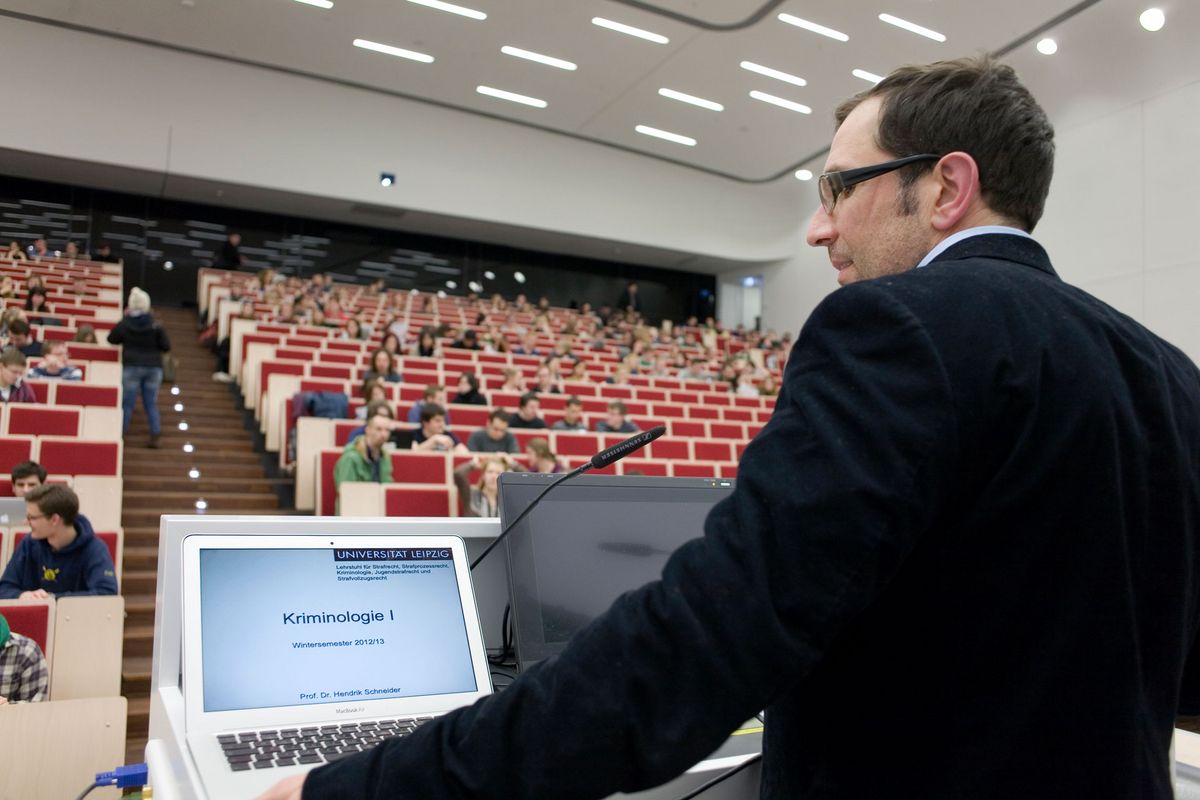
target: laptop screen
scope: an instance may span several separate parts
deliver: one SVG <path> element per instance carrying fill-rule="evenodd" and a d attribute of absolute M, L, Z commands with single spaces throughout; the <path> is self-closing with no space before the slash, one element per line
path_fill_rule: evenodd
<path fill-rule="evenodd" d="M 456 570 L 466 566 L 455 563 L 451 549 L 435 548 L 206 548 L 199 551 L 199 585 L 203 670 L 203 711 L 209 712 L 366 701 L 472 692 L 478 690 Z"/>
<path fill-rule="evenodd" d="M 673 478 L 583 475 L 552 490 L 507 539 L 517 656 L 521 670 L 562 650 L 572 635 L 605 611 L 621 594 L 659 579 L 667 559 L 682 543 L 702 535 L 705 518 L 713 505 L 733 492 L 734 481 L 727 479 Z M 503 525 L 516 518 L 555 475 L 508 473 L 500 477 L 501 516 Z"/>

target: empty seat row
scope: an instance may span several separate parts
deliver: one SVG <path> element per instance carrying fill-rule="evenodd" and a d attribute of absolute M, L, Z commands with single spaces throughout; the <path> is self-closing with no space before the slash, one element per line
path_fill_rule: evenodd
<path fill-rule="evenodd" d="M 121 438 L 122 422 L 122 411 L 118 406 L 96 405 L 81 406 L 60 404 L 48 405 L 29 403 L 5 403 L 0 409 L 0 434 L 6 437 L 19 436 L 41 436 L 80 437 L 92 440 L 117 440 Z M 57 395 L 63 386 L 53 386 L 47 388 Z"/>
<path fill-rule="evenodd" d="M 76 437 L 58 436 L 6 435 L 0 438 L 0 475 L 8 475 L 15 464 L 30 460 L 38 461 L 50 474 L 79 476 L 80 475 L 121 476 L 123 442 L 119 440 L 98 440 Z"/>

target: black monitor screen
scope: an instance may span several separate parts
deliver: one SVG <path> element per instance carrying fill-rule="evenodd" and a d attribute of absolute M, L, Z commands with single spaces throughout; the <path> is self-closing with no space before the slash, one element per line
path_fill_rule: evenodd
<path fill-rule="evenodd" d="M 506 539 L 518 664 L 523 669 L 562 650 L 570 637 L 609 607 L 623 593 L 658 579 L 668 558 L 682 543 L 702 535 L 704 521 L 713 504 L 731 494 L 735 482 L 731 479 L 675 478 L 582 475 L 554 488 Z M 500 506 L 502 526 L 515 519 L 556 475 L 509 473 L 500 477 Z"/>

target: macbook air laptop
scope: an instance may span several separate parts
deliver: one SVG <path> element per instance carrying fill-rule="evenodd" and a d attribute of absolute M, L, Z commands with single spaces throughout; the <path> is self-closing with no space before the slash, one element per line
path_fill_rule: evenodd
<path fill-rule="evenodd" d="M 18 497 L 2 497 L 0 500 L 0 525 L 5 526 L 23 525 L 26 521 L 26 504 L 24 498 Z"/>
<path fill-rule="evenodd" d="M 183 540 L 183 686 L 186 740 L 209 799 L 252 798 L 282 778 L 367 749 L 385 738 L 407 735 L 422 723 L 491 693 L 489 670 L 462 540 L 455 536 L 225 535 L 194 534 Z"/>

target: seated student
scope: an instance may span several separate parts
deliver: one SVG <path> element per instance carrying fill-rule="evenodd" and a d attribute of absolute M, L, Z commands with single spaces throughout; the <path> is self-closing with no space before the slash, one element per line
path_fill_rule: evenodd
<path fill-rule="evenodd" d="M 0 402 L 25 402 L 34 403 L 39 402 L 32 388 L 22 380 L 26 372 L 27 358 L 21 351 L 10 347 L 0 352 Z"/>
<path fill-rule="evenodd" d="M 551 427 L 555 430 L 578 431 L 587 431 L 587 424 L 583 417 L 583 411 L 582 402 L 578 396 L 572 395 L 567 398 L 563 418 L 554 423 Z"/>
<path fill-rule="evenodd" d="M 30 324 L 27 320 L 18 318 L 11 322 L 8 329 L 10 338 L 9 349 L 16 349 L 28 357 L 39 357 L 42 353 L 42 342 L 33 340 Z"/>
<path fill-rule="evenodd" d="M 556 455 L 550 448 L 547 440 L 539 436 L 530 440 L 526 448 L 526 455 L 532 471 L 542 473 L 561 473 L 565 468 Z"/>
<path fill-rule="evenodd" d="M 504 381 L 499 390 L 509 392 L 517 392 L 524 393 L 526 390 L 526 384 L 522 373 L 518 370 L 511 367 L 503 368 L 502 374 Z"/>
<path fill-rule="evenodd" d="M 447 393 L 445 387 L 439 384 L 428 384 L 423 391 L 423 398 L 415 403 L 409 410 L 406 416 L 406 420 L 411 423 L 420 423 L 422 409 L 429 404 L 437 405 L 443 409 L 446 424 L 450 424 L 449 414 L 445 407 L 447 403 Z"/>
<path fill-rule="evenodd" d="M 444 407 L 434 403 L 425 403 L 422 407 L 420 415 L 420 428 L 412 432 L 412 442 L 411 449 L 424 451 L 455 452 L 468 452 L 467 447 L 459 441 L 454 434 L 446 430 L 446 417 Z"/>
<path fill-rule="evenodd" d="M 68 346 L 67 342 L 55 340 L 46 344 L 41 362 L 36 366 L 29 370 L 28 377 L 34 379 L 58 379 L 70 381 L 82 380 L 82 369 L 69 365 Z"/>
<path fill-rule="evenodd" d="M 457 392 L 451 402 L 458 404 L 487 405 L 487 398 L 479 390 L 479 378 L 472 372 L 465 372 L 460 375 L 458 382 Z"/>
<path fill-rule="evenodd" d="M 23 497 L 30 491 L 44 484 L 47 478 L 47 472 L 41 465 L 33 461 L 27 461 L 16 464 L 11 471 L 11 480 L 13 497 Z"/>
<path fill-rule="evenodd" d="M 366 427 L 366 421 L 380 415 L 387 417 L 391 421 L 389 424 L 389 429 L 394 430 L 396 426 L 394 412 L 390 404 L 387 400 L 376 400 L 367 404 L 363 418 L 363 425 L 356 427 L 349 432 L 347 439 L 347 444 L 364 434 Z"/>
<path fill-rule="evenodd" d="M 537 415 L 540 409 L 540 402 L 535 392 L 527 392 L 520 397 L 517 413 L 510 418 L 509 425 L 513 428 L 538 429 L 546 428 L 547 426 L 544 420 Z"/>
<path fill-rule="evenodd" d="M 463 517 L 498 517 L 498 476 L 504 472 L 516 469 L 516 463 L 504 455 L 495 455 L 483 458 L 477 457 L 462 464 L 454 470 L 453 477 L 463 503 Z M 468 480 L 470 472 L 478 468 L 483 469 L 480 478 L 476 485 L 470 487 Z"/>
<path fill-rule="evenodd" d="M 471 433 L 468 439 L 467 448 L 473 452 L 496 453 L 512 453 L 519 452 L 519 446 L 515 437 L 509 430 L 510 415 L 502 409 L 498 408 L 492 410 L 489 416 L 487 425 Z"/>
<path fill-rule="evenodd" d="M 634 433 L 638 431 L 638 427 L 626 419 L 627 410 L 625 404 L 619 400 L 615 400 L 608 403 L 606 419 L 596 422 L 596 432 L 615 433 Z"/>
<path fill-rule="evenodd" d="M 540 355 L 542 354 L 536 346 L 536 333 L 532 332 L 527 332 L 521 337 L 521 341 L 513 350 L 513 354 L 524 355 Z"/>
<path fill-rule="evenodd" d="M 561 394 L 562 390 L 551 366 L 544 364 L 537 369 L 535 384 L 531 390 L 539 393 L 554 394 Z"/>
<path fill-rule="evenodd" d="M 372 353 L 368 368 L 363 376 L 363 380 L 380 379 L 389 382 L 399 383 L 403 380 L 401 375 L 395 371 L 393 357 L 384 348 L 378 348 Z"/>
<path fill-rule="evenodd" d="M 385 382 L 378 378 L 365 380 L 360 389 L 360 396 L 365 404 L 356 409 L 355 414 L 356 420 L 365 421 L 368 417 L 368 409 L 373 404 L 381 401 L 386 402 L 389 396 L 389 392 Z"/>
<path fill-rule="evenodd" d="M 369 418 L 362 435 L 352 438 L 346 445 L 335 466 L 333 475 L 335 487 L 339 487 L 344 481 L 388 483 L 392 481 L 391 461 L 384 452 L 384 446 L 387 441 L 391 431 L 392 420 L 385 414 L 374 414 Z"/>
<path fill-rule="evenodd" d="M 48 293 L 45 287 L 37 287 L 29 290 L 24 306 L 27 318 L 31 324 L 59 324 L 57 320 L 51 322 L 42 315 L 54 313 L 52 309 L 47 300 Z"/>
<path fill-rule="evenodd" d="M 75 334 L 72 339 L 72 342 L 94 344 L 99 344 L 99 342 L 94 327 L 90 324 L 85 323 L 78 326 Z"/>
<path fill-rule="evenodd" d="M 478 341 L 476 330 L 468 328 L 463 333 L 461 339 L 453 341 L 450 346 L 457 349 L 476 350 L 483 350 L 482 346 Z"/>
<path fill-rule="evenodd" d="M 5 617 L 0 613 L 0 705 L 44 701 L 48 699 L 48 667 L 41 649 L 33 639 L 12 631 Z"/>
<path fill-rule="evenodd" d="M 30 534 L 20 542 L 0 579 L 0 599 L 36 599 L 82 595 L 112 595 L 118 592 L 114 565 L 107 547 L 95 537 L 91 523 L 79 511 L 79 499 L 71 488 L 59 485 L 43 485 L 28 491 L 25 496 Z"/>

